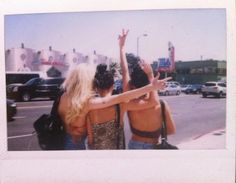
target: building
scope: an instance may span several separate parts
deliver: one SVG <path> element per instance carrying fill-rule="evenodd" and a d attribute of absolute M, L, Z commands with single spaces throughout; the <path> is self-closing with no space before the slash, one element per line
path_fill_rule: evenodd
<path fill-rule="evenodd" d="M 109 65 L 113 62 L 114 62 L 116 61 L 112 58 L 110 58 L 106 56 L 101 54 L 97 54 L 95 50 L 94 53 L 93 58 L 93 62 L 95 65 L 104 64 Z"/>
<path fill-rule="evenodd" d="M 181 83 L 186 84 L 202 84 L 208 81 L 225 81 L 226 79 L 226 61 L 210 60 L 204 60 L 202 61 L 187 61 L 183 62 L 179 61 L 175 63 L 176 70 L 175 71 L 174 76 L 175 80 Z"/>
<path fill-rule="evenodd" d="M 25 48 L 23 43 L 22 43 L 20 48 L 12 48 L 5 51 L 5 65 L 6 71 L 17 71 L 21 72 L 21 71 L 25 72 L 29 72 L 33 70 L 37 70 L 38 69 L 34 67 L 36 66 L 32 64 L 33 62 L 36 58 L 35 50 L 29 48 Z"/>
<path fill-rule="evenodd" d="M 65 62 L 65 56 L 62 52 L 55 50 L 54 51 L 50 45 L 49 48 L 50 49 L 44 49 L 38 52 L 37 59 L 39 70 L 43 72 L 46 72 L 48 77 L 64 77 L 67 70 L 68 70 L 69 64 Z"/>
<path fill-rule="evenodd" d="M 94 53 L 86 56 L 81 53 L 75 51 L 75 50 L 65 53 L 57 50 L 53 50 L 51 46 L 49 46 L 49 49 L 43 49 L 39 51 L 35 51 L 34 49 L 29 48 L 25 48 L 23 42 L 20 48 L 12 48 L 5 51 L 5 66 L 6 72 L 33 72 L 37 71 L 42 72 L 45 76 L 50 77 L 65 77 L 69 71 L 77 65 L 83 63 L 93 64 L 97 65 L 103 63 L 109 65 L 113 62 L 117 61 L 104 55 L 98 54 L 94 51 Z"/>

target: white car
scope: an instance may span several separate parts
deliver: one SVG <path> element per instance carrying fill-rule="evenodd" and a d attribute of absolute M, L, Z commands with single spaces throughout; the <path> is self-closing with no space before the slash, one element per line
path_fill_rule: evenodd
<path fill-rule="evenodd" d="M 226 83 L 222 82 L 207 82 L 203 85 L 202 90 L 202 95 L 204 98 L 208 96 L 209 95 L 214 95 L 216 97 L 221 98 L 222 96 L 226 96 Z"/>
<path fill-rule="evenodd" d="M 167 95 L 165 96 L 170 95 L 179 95 L 181 92 L 181 87 L 175 84 L 167 84 L 165 88 L 166 89 L 160 90 L 157 92 L 162 95 Z"/>
<path fill-rule="evenodd" d="M 174 84 L 178 86 L 181 86 L 179 82 L 175 81 L 170 81 L 166 82 L 167 85 L 172 84 Z"/>

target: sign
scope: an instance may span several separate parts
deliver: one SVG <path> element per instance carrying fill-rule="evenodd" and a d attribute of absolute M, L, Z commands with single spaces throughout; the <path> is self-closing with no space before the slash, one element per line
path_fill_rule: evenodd
<path fill-rule="evenodd" d="M 175 68 L 175 48 L 171 42 L 169 42 L 168 45 L 169 58 L 171 65 L 170 71 L 171 70 L 172 72 Z"/>
<path fill-rule="evenodd" d="M 158 71 L 160 71 L 167 72 L 171 70 L 171 63 L 169 58 L 159 58 L 158 61 L 159 62 Z"/>
<path fill-rule="evenodd" d="M 175 68 L 175 49 L 172 43 L 170 41 L 168 44 L 168 54 L 169 52 L 168 56 L 170 57 L 166 58 L 159 58 L 158 61 L 159 64 L 158 71 L 167 72 L 172 72 Z"/>

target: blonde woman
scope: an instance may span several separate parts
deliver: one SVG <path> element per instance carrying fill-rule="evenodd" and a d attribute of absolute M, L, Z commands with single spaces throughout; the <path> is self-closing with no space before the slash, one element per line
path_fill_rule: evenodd
<path fill-rule="evenodd" d="M 64 122 L 64 125 L 67 133 L 65 141 L 65 149 L 71 150 L 72 149 L 85 149 L 85 144 L 84 142 L 86 134 L 86 117 L 89 111 L 104 108 L 123 102 L 125 102 L 143 95 L 148 92 L 159 89 L 164 87 L 166 81 L 171 78 L 167 78 L 163 80 L 158 80 L 158 78 L 154 78 L 151 84 L 141 88 L 117 95 L 109 96 L 101 98 L 99 97 L 95 97 L 95 94 L 93 90 L 93 82 L 95 74 L 95 68 L 92 67 L 92 65 L 84 64 L 79 64 L 75 69 L 70 72 L 68 76 L 65 80 L 63 84 L 63 90 L 65 91 L 60 100 L 58 111 L 61 118 Z"/>

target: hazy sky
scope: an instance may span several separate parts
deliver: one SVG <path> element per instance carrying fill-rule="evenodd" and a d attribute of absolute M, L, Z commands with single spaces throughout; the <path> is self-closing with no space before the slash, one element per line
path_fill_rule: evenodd
<path fill-rule="evenodd" d="M 27 48 L 32 48 L 37 50 L 48 49 L 49 45 L 55 50 L 66 52 L 70 51 L 74 48 L 79 52 L 85 55 L 89 54 L 96 50 L 96 52 L 110 57 L 119 58 L 118 43 L 118 35 L 123 28 L 130 30 L 127 40 L 126 48 L 127 52 L 137 54 L 137 37 L 145 33 L 149 35 L 146 37 L 141 37 L 139 43 L 140 43 L 139 52 L 140 56 L 151 61 L 156 60 L 161 57 L 168 57 L 168 41 L 171 41 L 175 47 L 176 53 L 176 60 L 188 61 L 191 60 L 199 60 L 202 54 L 204 60 L 210 58 L 215 59 L 226 60 L 226 15 L 223 9 L 211 9 L 189 10 L 155 10 L 133 11 L 81 12 L 83 13 L 55 13 L 39 14 L 9 15 L 5 16 L 5 49 L 16 47 L 20 47 L 22 41 Z"/>

